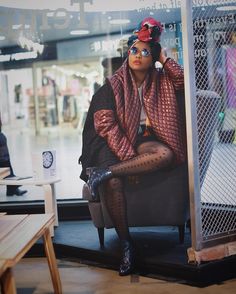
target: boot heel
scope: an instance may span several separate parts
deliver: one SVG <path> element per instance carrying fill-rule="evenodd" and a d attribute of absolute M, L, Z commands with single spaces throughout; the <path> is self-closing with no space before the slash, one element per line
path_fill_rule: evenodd
<path fill-rule="evenodd" d="M 120 266 L 119 271 L 119 275 L 121 276 L 125 276 L 130 274 L 133 273 L 134 269 L 134 257 L 135 253 L 134 252 L 134 248 L 131 242 L 129 241 L 122 241 L 122 257 Z"/>

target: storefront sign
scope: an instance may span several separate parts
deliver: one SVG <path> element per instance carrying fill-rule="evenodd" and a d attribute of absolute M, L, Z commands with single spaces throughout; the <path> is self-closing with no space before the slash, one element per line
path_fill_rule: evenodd
<path fill-rule="evenodd" d="M 16 60 L 17 62 L 17 60 L 34 59 L 38 57 L 38 56 L 37 52 L 20 52 L 22 53 L 6 54 L 0 55 L 0 62 L 7 62 Z"/>
<path fill-rule="evenodd" d="M 26 9 L 18 11 L 10 8 L 9 4 L 9 8 L 3 11 L 0 11 L 1 22 L 5 24 L 0 26 L 0 33 L 10 40 L 11 39 L 17 39 L 20 31 L 28 32 L 29 26 L 32 31 L 36 31 L 39 29 L 42 31 L 46 31 L 55 29 L 58 30 L 63 30 L 69 28 L 74 20 L 71 17 L 71 13 L 66 9 L 62 6 L 52 10 L 48 9 L 38 10 L 35 9 L 30 11 Z M 86 21 L 84 4 L 88 3 L 92 4 L 92 0 L 71 0 L 71 7 L 77 3 L 79 5 L 77 9 L 79 14 L 77 28 L 84 28 L 88 27 L 88 23 Z M 14 26 L 16 17 L 20 19 L 20 23 L 18 27 Z"/>
<path fill-rule="evenodd" d="M 45 46 L 43 51 L 41 55 L 38 51 L 28 51 L 24 49 L 19 46 L 10 47 L 2 48 L 0 50 L 0 64 L 1 68 L 6 69 L 8 69 L 20 67 L 28 67 L 32 65 L 32 62 L 46 60 L 57 60 L 56 45 L 53 41 L 52 43 L 46 43 L 44 44 Z"/>
<path fill-rule="evenodd" d="M 96 56 L 96 57 L 101 56 L 101 57 L 106 56 L 120 56 L 117 50 L 120 42 L 121 36 L 117 34 L 117 35 L 108 36 L 91 38 L 86 38 L 78 40 L 73 40 L 61 42 L 57 44 L 57 50 L 58 60 L 75 60 L 80 58 L 84 58 Z"/>

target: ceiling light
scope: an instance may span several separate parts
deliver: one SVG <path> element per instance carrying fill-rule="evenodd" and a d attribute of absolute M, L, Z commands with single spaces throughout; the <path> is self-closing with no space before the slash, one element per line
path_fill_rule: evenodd
<path fill-rule="evenodd" d="M 21 28 L 22 26 L 22 24 L 17 24 L 19 25 L 16 24 L 14 25 L 12 25 L 12 29 L 15 30 L 17 30 Z M 29 29 L 30 27 L 30 25 L 28 24 L 26 24 L 24 25 L 25 29 Z"/>
<path fill-rule="evenodd" d="M 54 10 L 54 11 L 47 12 L 47 16 L 50 17 L 56 17 L 54 16 L 59 17 L 65 17 L 66 15 L 66 11 L 58 11 Z"/>
<path fill-rule="evenodd" d="M 12 25 L 12 29 L 14 30 L 17 30 L 21 28 L 22 26 L 22 24 L 16 24 Z M 30 25 L 29 24 L 25 24 L 24 27 L 25 29 L 29 29 L 30 27 Z"/>
<path fill-rule="evenodd" d="M 236 6 L 220 6 L 216 8 L 216 10 L 221 11 L 229 11 L 236 10 Z"/>
<path fill-rule="evenodd" d="M 47 15 L 49 17 L 53 17 L 54 16 L 54 12 L 48 12 Z"/>
<path fill-rule="evenodd" d="M 13 26 L 12 24 L 12 29 L 16 30 L 20 28 L 22 25 L 23 24 L 14 24 Z"/>
<path fill-rule="evenodd" d="M 80 29 L 82 30 L 73 30 L 69 33 L 72 35 L 84 35 L 89 34 L 89 30 L 84 30 Z"/>
<path fill-rule="evenodd" d="M 130 20 L 128 19 L 113 19 L 109 21 L 110 24 L 115 25 L 119 25 L 126 24 L 130 23 Z"/>
<path fill-rule="evenodd" d="M 6 38 L 6 37 L 1 35 L 0 37 L 0 41 L 7 39 Z"/>

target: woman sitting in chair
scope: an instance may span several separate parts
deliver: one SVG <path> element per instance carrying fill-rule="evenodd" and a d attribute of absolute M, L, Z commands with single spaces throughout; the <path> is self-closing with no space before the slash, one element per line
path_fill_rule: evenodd
<path fill-rule="evenodd" d="M 122 255 L 119 272 L 120 275 L 128 275 L 134 270 L 134 250 L 127 223 L 126 202 L 123 190 L 122 177 L 147 173 L 179 164 L 185 161 L 186 156 L 185 135 L 175 91 L 184 89 L 184 82 L 183 69 L 172 59 L 166 57 L 159 43 L 162 28 L 161 24 L 152 18 L 146 18 L 141 23 L 138 28 L 128 40 L 128 57 L 111 78 L 107 79 L 104 85 L 94 95 L 90 106 L 83 133 L 83 150 L 80 159 L 83 169 L 80 177 L 87 182 L 87 187 L 95 202 L 98 196 L 98 185 L 104 183 L 107 208 L 121 242 L 122 250 Z M 163 66 L 162 71 L 157 71 L 154 64 L 158 60 Z M 87 167 L 96 167 L 90 169 L 90 174 L 86 175 Z"/>

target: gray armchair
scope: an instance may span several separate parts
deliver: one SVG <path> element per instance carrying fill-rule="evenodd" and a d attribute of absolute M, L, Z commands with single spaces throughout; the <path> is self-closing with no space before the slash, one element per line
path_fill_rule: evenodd
<path fill-rule="evenodd" d="M 177 167 L 163 170 L 140 176 L 138 183 L 132 183 L 127 176 L 125 182 L 125 192 L 127 204 L 128 221 L 129 227 L 156 226 L 178 226 L 179 232 L 179 239 L 181 243 L 184 241 L 185 225 L 189 218 L 189 200 L 187 163 Z M 214 137 L 216 128 L 220 102 L 220 98 L 215 92 L 209 91 L 197 91 L 197 98 L 198 112 L 199 156 L 202 165 L 201 184 L 210 161 Z M 112 228 L 113 224 L 105 205 L 103 189 L 102 186 L 99 191 L 100 198 L 100 202 L 93 202 L 91 197 L 83 190 L 83 199 L 88 200 L 89 209 L 93 223 L 98 231 L 100 245 L 104 246 L 104 228 Z"/>

